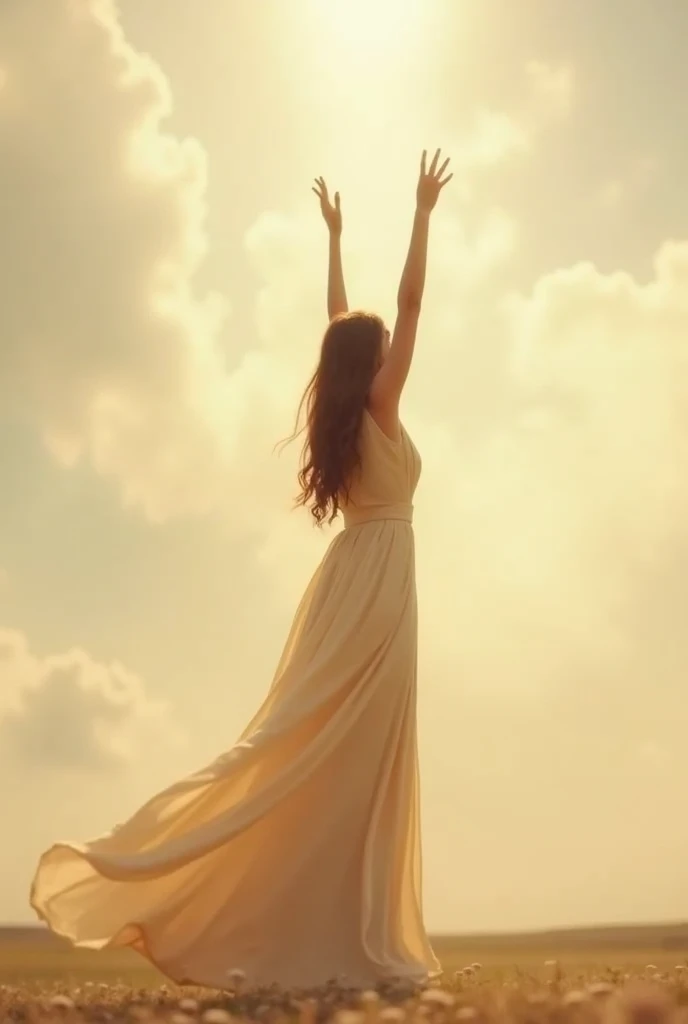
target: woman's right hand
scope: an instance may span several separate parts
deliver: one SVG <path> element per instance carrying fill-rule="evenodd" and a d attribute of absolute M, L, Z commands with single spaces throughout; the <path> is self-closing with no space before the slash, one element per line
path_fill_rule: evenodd
<path fill-rule="evenodd" d="M 316 195 L 320 201 L 320 206 L 323 217 L 331 234 L 340 235 L 342 230 L 342 217 L 340 205 L 340 197 L 337 191 L 334 196 L 334 204 L 330 201 L 327 187 L 323 177 L 315 179 L 315 184 L 312 190 Z"/>
<path fill-rule="evenodd" d="M 426 170 L 427 151 L 423 151 L 416 196 L 418 209 L 429 214 L 435 206 L 441 190 L 454 176 L 451 172 L 446 178 L 442 177 L 449 163 L 448 157 L 438 169 L 438 164 L 441 152 L 439 148 L 435 153 L 429 169 Z"/>

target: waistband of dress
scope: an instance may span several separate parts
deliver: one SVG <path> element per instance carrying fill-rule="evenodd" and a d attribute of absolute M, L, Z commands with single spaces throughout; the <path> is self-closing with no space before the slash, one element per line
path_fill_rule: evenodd
<path fill-rule="evenodd" d="M 403 521 L 409 523 L 413 523 L 413 505 L 404 503 L 370 506 L 359 509 L 354 506 L 348 506 L 344 512 L 344 527 L 357 526 L 369 522 L 378 522 L 386 520 Z"/>

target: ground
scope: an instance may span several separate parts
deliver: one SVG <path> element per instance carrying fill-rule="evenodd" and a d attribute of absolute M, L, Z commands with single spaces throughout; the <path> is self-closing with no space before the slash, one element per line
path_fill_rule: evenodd
<path fill-rule="evenodd" d="M 133 955 L 74 952 L 37 929 L 0 929 L 0 1022 L 58 1020 L 71 1024 L 85 1020 L 102 1022 L 170 1020 L 170 1024 L 229 1024 L 242 1018 L 269 1024 L 315 1024 L 336 1016 L 338 1024 L 419 1024 L 426 1017 L 431 1023 L 528 1024 L 688 1024 L 688 925 L 663 928 L 605 929 L 504 937 L 438 937 L 434 943 L 445 972 L 438 984 L 415 992 L 393 983 L 375 992 L 357 993 L 332 983 L 317 992 L 243 991 L 240 970 L 228 975 L 226 992 L 175 987 Z"/>

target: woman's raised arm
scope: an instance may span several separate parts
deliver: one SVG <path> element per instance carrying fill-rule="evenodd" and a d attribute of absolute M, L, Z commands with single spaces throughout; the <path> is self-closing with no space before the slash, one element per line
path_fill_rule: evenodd
<path fill-rule="evenodd" d="M 416 195 L 416 208 L 409 250 L 399 286 L 397 303 L 398 312 L 389 352 L 374 380 L 370 394 L 370 404 L 377 407 L 386 419 L 397 416 L 399 400 L 409 372 L 415 346 L 417 327 L 424 292 L 430 215 L 436 204 L 441 190 L 451 178 L 452 174 L 443 177 L 449 162 L 448 158 L 438 167 L 441 150 L 437 150 L 429 168 L 425 169 L 427 154 L 423 152 Z"/>
<path fill-rule="evenodd" d="M 330 201 L 325 180 L 321 177 L 315 180 L 315 185 L 312 190 L 320 200 L 321 211 L 329 232 L 329 261 L 327 295 L 327 302 L 328 314 L 330 321 L 339 314 L 348 312 L 348 305 L 344 281 L 341 251 L 342 218 L 340 204 L 340 197 L 337 191 L 334 196 L 334 205 Z"/>

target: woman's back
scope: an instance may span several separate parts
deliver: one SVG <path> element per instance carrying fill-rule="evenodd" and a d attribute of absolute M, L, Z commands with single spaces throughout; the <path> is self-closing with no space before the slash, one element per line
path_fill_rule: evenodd
<path fill-rule="evenodd" d="M 343 499 L 341 505 L 346 527 L 383 519 L 402 519 L 411 522 L 413 510 L 412 500 L 421 471 L 421 457 L 402 425 L 400 439 L 396 442 L 386 435 L 366 408 L 363 414 L 359 438 L 360 467 L 356 473 L 347 499 Z"/>

